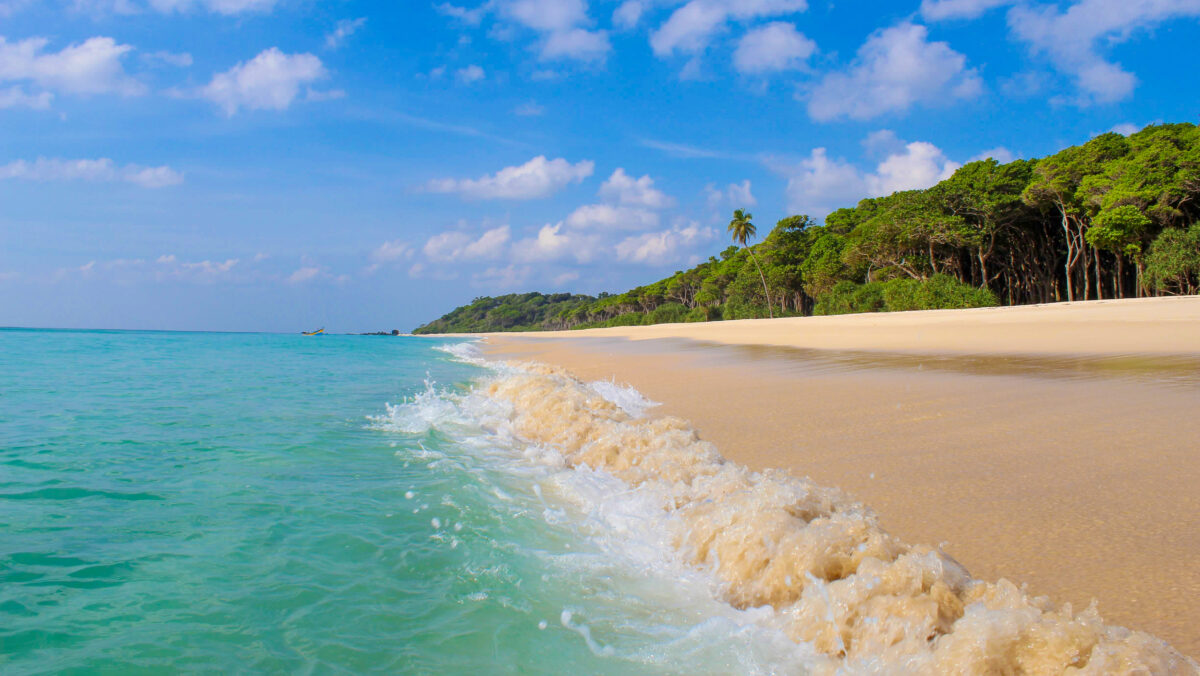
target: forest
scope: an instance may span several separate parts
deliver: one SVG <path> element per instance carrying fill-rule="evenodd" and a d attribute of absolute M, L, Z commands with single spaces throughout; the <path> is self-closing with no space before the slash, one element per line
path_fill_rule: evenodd
<path fill-rule="evenodd" d="M 733 319 L 1012 305 L 1159 295 L 1188 295 L 1200 292 L 1200 129 L 1192 123 L 1153 125 L 1129 136 L 1109 132 L 1045 158 L 1000 163 L 992 159 L 971 162 L 934 187 L 867 199 L 832 213 L 820 224 L 802 214 L 782 219 L 759 243 L 749 244 L 758 233 L 750 214 L 737 210 L 729 226 L 732 245 L 695 267 L 620 294 L 580 295 L 531 293 L 481 298 L 413 331 L 419 333 L 552 330 Z"/>

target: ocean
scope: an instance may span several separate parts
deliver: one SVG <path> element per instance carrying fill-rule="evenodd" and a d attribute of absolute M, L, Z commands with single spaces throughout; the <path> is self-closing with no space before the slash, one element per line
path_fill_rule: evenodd
<path fill-rule="evenodd" d="M 655 404 L 617 383 L 582 383 L 552 368 L 485 365 L 468 342 L 432 338 L 39 330 L 0 329 L 0 672 L 5 674 L 190 672 L 702 674 L 968 672 L 990 665 L 1073 666 L 1099 674 L 1142 663 L 1165 673 L 1196 667 L 1156 639 L 1026 597 L 1015 585 L 978 582 L 936 549 L 906 546 L 879 530 L 872 512 L 836 491 L 778 473 L 753 473 L 726 461 L 682 421 L 646 416 Z"/>

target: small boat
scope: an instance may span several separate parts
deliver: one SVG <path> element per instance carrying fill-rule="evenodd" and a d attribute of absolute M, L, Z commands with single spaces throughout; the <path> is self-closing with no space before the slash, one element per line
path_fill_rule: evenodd
<path fill-rule="evenodd" d="M 303 332 L 303 335 L 307 336 L 311 336 L 322 335 L 325 330 L 323 327 L 319 329 L 311 332 Z"/>

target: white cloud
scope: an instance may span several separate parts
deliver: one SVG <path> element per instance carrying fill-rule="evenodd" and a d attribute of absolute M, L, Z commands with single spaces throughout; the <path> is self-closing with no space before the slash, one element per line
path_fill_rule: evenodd
<path fill-rule="evenodd" d="M 239 263 L 239 259 L 233 258 L 222 261 L 205 260 L 192 262 L 179 260 L 174 254 L 164 254 L 157 258 L 151 271 L 158 280 L 175 279 L 203 283 L 212 283 L 228 277 Z M 118 260 L 106 263 L 105 267 L 141 267 L 145 262 L 139 259 L 131 261 Z"/>
<path fill-rule="evenodd" d="M 761 74 L 801 67 L 805 61 L 817 50 L 817 44 L 797 31 L 793 24 L 785 22 L 773 22 L 747 32 L 741 39 L 734 53 L 733 61 L 736 69 L 743 74 Z"/>
<path fill-rule="evenodd" d="M 49 108 L 54 96 L 49 92 L 40 92 L 36 94 L 28 94 L 20 86 L 14 86 L 0 91 L 0 109 L 24 107 L 36 110 L 44 110 Z"/>
<path fill-rule="evenodd" d="M 937 21 L 957 19 L 974 19 L 992 8 L 1013 4 L 1016 0 L 922 0 L 920 11 L 922 17 L 928 21 Z"/>
<path fill-rule="evenodd" d="M 485 231 L 478 239 L 467 233 L 454 231 L 440 233 L 428 239 L 422 250 L 428 259 L 437 262 L 459 262 L 467 260 L 492 259 L 499 257 L 503 252 L 510 239 L 510 228 L 506 225 Z"/>
<path fill-rule="evenodd" d="M 248 62 L 240 63 L 227 71 L 216 75 L 209 84 L 199 90 L 199 94 L 220 106 L 228 116 L 232 116 L 241 108 L 252 110 L 286 110 L 298 96 L 302 87 L 327 77 L 327 72 L 319 58 L 309 53 L 288 55 L 273 47 L 262 52 Z"/>
<path fill-rule="evenodd" d="M 411 258 L 413 254 L 413 249 L 408 243 L 398 239 L 385 242 L 370 252 L 369 258 L 373 263 L 366 268 L 366 272 L 373 272 L 383 266 Z M 255 261 L 261 260 L 256 256 Z"/>
<path fill-rule="evenodd" d="M 351 36 L 365 25 L 367 21 L 366 16 L 354 19 L 347 19 L 339 20 L 335 26 L 334 30 L 325 36 L 325 40 L 326 46 L 330 49 L 337 49 L 343 44 L 345 40 Z"/>
<path fill-rule="evenodd" d="M 665 208 L 674 205 L 674 200 L 654 187 L 654 180 L 648 175 L 635 179 L 626 174 L 623 168 L 618 168 L 602 185 L 599 192 L 600 197 L 612 200 L 624 205 L 640 206 L 655 209 Z"/>
<path fill-rule="evenodd" d="M 731 183 L 724 189 L 718 189 L 713 183 L 705 186 L 708 207 L 714 211 L 724 206 L 731 206 L 735 208 L 746 208 L 756 206 L 757 201 L 752 192 L 750 179 L 744 179 L 741 184 Z"/>
<path fill-rule="evenodd" d="M 858 51 L 856 60 L 847 70 L 828 74 L 810 92 L 807 111 L 814 119 L 825 121 L 843 116 L 863 120 L 896 111 L 905 111 L 916 103 L 933 104 L 974 97 L 982 91 L 982 82 L 975 70 L 966 68 L 966 58 L 943 42 L 929 42 L 927 28 L 907 22 L 873 33 Z"/>
<path fill-rule="evenodd" d="M 867 185 L 870 196 L 881 196 L 900 191 L 927 188 L 951 176 L 961 165 L 949 160 L 939 148 L 927 142 L 914 142 L 906 145 L 905 150 L 901 153 L 891 155 L 878 165 L 875 173 L 867 176 Z"/>
<path fill-rule="evenodd" d="M 696 53 L 704 50 L 715 35 L 725 30 L 729 21 L 734 20 L 743 21 L 804 11 L 807 7 L 807 0 L 690 0 L 687 4 L 674 11 L 665 23 L 652 34 L 650 42 L 654 53 L 661 57 L 669 56 L 677 52 Z"/>
<path fill-rule="evenodd" d="M 1124 136 L 1128 136 L 1137 132 L 1142 128 L 1136 124 L 1125 122 L 1127 123 L 1120 123 L 1113 126 L 1109 131 L 1120 134 Z"/>
<path fill-rule="evenodd" d="M 0 179 L 21 179 L 41 182 L 79 180 L 99 182 L 125 182 L 147 188 L 159 188 L 177 185 L 183 183 L 183 175 L 167 166 L 149 167 L 133 164 L 119 167 L 109 158 L 68 160 L 56 158 L 39 158 L 34 161 L 16 160 L 0 167 Z"/>
<path fill-rule="evenodd" d="M 258 12 L 269 12 L 275 5 L 277 0 L 148 0 L 148 5 L 153 9 L 160 12 L 184 12 L 199 8 L 215 13 L 226 15 L 233 15 Z M 106 3 L 115 7 L 116 11 L 120 12 L 122 7 L 132 7 L 132 0 L 76 0 L 92 4 L 99 4 Z"/>
<path fill-rule="evenodd" d="M 613 13 L 612 20 L 614 26 L 623 29 L 630 29 L 636 27 L 646 9 L 647 2 L 643 0 L 624 0 Z"/>
<path fill-rule="evenodd" d="M 598 236 L 577 231 L 564 231 L 564 223 L 561 222 L 553 225 L 547 224 L 540 228 L 537 236 L 516 241 L 512 247 L 512 256 L 514 260 L 525 263 L 557 261 L 571 258 L 580 263 L 590 262 L 599 252 L 602 246 Z"/>
<path fill-rule="evenodd" d="M 485 79 L 486 76 L 484 70 L 478 65 L 473 64 L 457 70 L 455 75 L 459 82 L 466 84 L 470 84 Z"/>
<path fill-rule="evenodd" d="M 78 95 L 114 94 L 129 96 L 143 93 L 146 87 L 128 75 L 123 68 L 122 59 L 134 47 L 120 44 L 110 37 L 93 37 L 81 43 L 72 44 L 57 52 L 45 52 L 48 39 L 37 37 L 10 43 L 0 36 L 0 81 L 28 81 L 45 90 Z M 39 106 L 44 99 L 44 92 L 30 95 Z"/>
<path fill-rule="evenodd" d="M 434 6 L 437 11 L 442 14 L 456 19 L 468 25 L 474 26 L 480 23 L 489 6 L 487 3 L 478 7 L 473 9 L 469 9 L 446 2 Z"/>
<path fill-rule="evenodd" d="M 294 271 L 286 280 L 289 284 L 299 284 L 307 282 L 319 277 L 322 273 L 322 268 L 314 266 L 304 266 Z"/>
<path fill-rule="evenodd" d="M 695 222 L 683 227 L 677 227 L 667 230 L 628 237 L 617 244 L 615 249 L 618 260 L 625 262 L 653 265 L 662 265 L 679 261 L 686 250 L 694 245 L 712 238 L 715 234 L 711 229 L 699 227 Z"/>
<path fill-rule="evenodd" d="M 590 31 L 580 28 L 576 28 L 565 31 L 555 32 L 546 37 L 542 47 L 541 54 L 544 59 L 572 59 L 587 62 L 599 62 L 604 60 L 611 49 L 611 45 L 606 33 L 602 31 Z"/>
<path fill-rule="evenodd" d="M 843 161 L 829 158 L 825 148 L 815 148 L 810 156 L 791 169 L 786 191 L 789 210 L 794 213 L 803 213 L 821 218 L 839 207 L 852 205 L 867 193 L 865 180 L 857 168 Z"/>
<path fill-rule="evenodd" d="M 659 215 L 646 209 L 599 204 L 579 206 L 565 220 L 565 224 L 570 228 L 577 230 L 642 230 L 659 226 Z"/>
<path fill-rule="evenodd" d="M 426 189 L 431 192 L 444 193 L 459 193 L 469 198 L 480 199 L 501 199 L 524 200 L 547 197 L 573 183 L 578 183 L 592 175 L 594 168 L 593 161 L 583 161 L 573 164 L 562 158 L 549 160 L 544 156 L 538 156 L 519 166 L 507 167 L 492 175 L 487 175 L 477 179 L 435 179 L 427 184 Z"/>
<path fill-rule="evenodd" d="M 927 142 L 912 142 L 905 145 L 903 149 L 888 156 L 879 163 L 873 172 L 865 173 L 847 162 L 829 157 L 825 148 L 815 148 L 808 157 L 795 166 L 780 168 L 789 178 L 787 189 L 789 211 L 823 217 L 838 208 L 852 206 L 865 197 L 875 197 L 887 195 L 897 191 L 927 188 L 949 177 L 961 165 L 948 159 L 939 148 Z"/>
<path fill-rule="evenodd" d="M 487 6 L 493 6 L 502 17 L 540 33 L 541 39 L 540 57 L 544 60 L 568 59 L 586 62 L 599 62 L 604 60 L 611 49 L 608 34 L 601 30 L 589 30 L 586 26 L 590 24 L 586 0 L 497 0 Z"/>
<path fill-rule="evenodd" d="M 1118 64 L 1106 60 L 1098 51 L 1098 44 L 1110 45 L 1126 41 L 1138 30 L 1149 29 L 1171 19 L 1200 16 L 1200 0 L 1078 0 L 1064 11 L 1053 5 L 1018 5 L 1009 11 L 1008 22 L 1013 35 L 1028 44 L 1034 53 L 1046 54 L 1058 69 L 1074 78 L 1082 94 L 1081 103 L 1092 101 L 1105 103 L 1123 100 L 1131 95 L 1137 83 L 1136 77 Z"/>

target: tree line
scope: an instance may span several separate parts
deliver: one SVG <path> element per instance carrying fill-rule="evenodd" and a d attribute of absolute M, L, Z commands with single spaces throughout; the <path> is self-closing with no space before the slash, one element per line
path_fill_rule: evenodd
<path fill-rule="evenodd" d="M 420 333 L 567 329 L 672 322 L 988 306 L 1199 293 L 1200 289 L 1200 128 L 1190 123 L 1153 125 L 1129 136 L 1109 132 L 1045 158 L 1001 163 L 991 159 L 966 164 L 936 186 L 869 199 L 831 213 L 821 225 L 804 215 L 784 218 L 758 244 L 748 244 L 758 233 L 749 213 L 736 211 L 728 229 L 736 244 L 695 267 L 621 294 L 584 295 L 531 293 L 480 299 L 416 330 Z"/>

